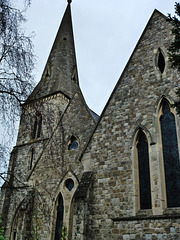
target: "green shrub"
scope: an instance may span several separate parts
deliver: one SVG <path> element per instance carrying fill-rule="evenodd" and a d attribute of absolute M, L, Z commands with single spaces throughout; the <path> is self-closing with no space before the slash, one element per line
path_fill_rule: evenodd
<path fill-rule="evenodd" d="M 4 235 L 4 228 L 2 224 L 1 214 L 0 216 L 0 240 L 5 240 Z"/>
<path fill-rule="evenodd" d="M 68 238 L 68 236 L 67 227 L 63 225 L 62 231 L 61 232 L 61 236 L 60 240 L 67 240 Z"/>

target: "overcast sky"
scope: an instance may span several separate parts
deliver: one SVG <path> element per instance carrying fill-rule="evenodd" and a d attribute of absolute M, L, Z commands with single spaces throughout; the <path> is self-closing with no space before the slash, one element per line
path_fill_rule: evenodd
<path fill-rule="evenodd" d="M 174 15 L 174 0 L 128 0 L 124 1 L 120 0 L 73 0 L 71 5 L 77 58 L 80 84 L 83 93 L 89 107 L 100 115 L 110 95 L 136 44 L 148 21 L 155 8 L 165 14 L 170 13 Z M 26 27 L 29 33 L 34 31 L 36 35 L 34 39 L 35 53 L 38 58 L 38 63 L 36 67 L 36 82 L 39 81 L 44 68 L 67 4 L 67 0 L 32 0 L 32 4 L 26 15 L 28 20 Z"/>
<path fill-rule="evenodd" d="M 88 106 L 97 113 L 100 114 L 104 107 L 130 56 L 151 15 L 155 8 L 165 14 L 170 13 L 174 15 L 174 0 L 128 0 L 124 1 L 120 0 L 73 0 L 71 4 L 76 48 L 76 54 L 78 66 L 80 85 Z M 37 83 L 40 79 L 44 68 L 67 4 L 67 0 L 32 0 L 32 4 L 26 15 L 28 20 L 25 26 L 27 33 L 34 31 L 36 35 L 34 39 L 35 54 L 38 56 L 35 74 Z"/>

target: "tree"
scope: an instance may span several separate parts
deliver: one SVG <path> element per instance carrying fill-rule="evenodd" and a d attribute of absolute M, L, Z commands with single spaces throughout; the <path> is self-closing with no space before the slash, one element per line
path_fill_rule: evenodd
<path fill-rule="evenodd" d="M 22 27 L 26 20 L 24 16 L 24 13 L 30 5 L 31 0 L 24 0 L 22 7 L 22 10 L 16 8 L 18 1 L 14 0 L 0 0 L 0 119 L 1 125 L 4 129 L 6 134 L 0 144 L 0 170 L 2 167 L 2 163 L 4 166 L 5 160 L 6 151 L 7 143 L 11 140 L 14 135 L 13 131 L 15 127 L 16 122 L 19 118 L 21 111 L 21 106 L 25 101 L 32 90 L 34 85 L 33 82 L 32 69 L 33 71 L 35 58 L 33 52 L 32 37 L 32 33 L 30 36 L 26 36 L 24 31 Z"/>
<path fill-rule="evenodd" d="M 168 50 L 169 50 L 169 59 L 171 63 L 172 68 L 177 68 L 180 73 L 180 18 L 180 3 L 176 2 L 175 5 L 175 10 L 176 16 L 172 17 L 171 16 L 169 13 L 168 17 L 168 21 L 170 21 L 171 22 L 173 26 L 172 31 L 173 36 L 174 34 L 174 39 L 170 46 Z M 176 101 L 173 105 L 175 108 L 178 114 L 180 115 L 180 101 Z M 180 97 L 180 89 L 179 87 L 176 93 L 178 98 Z"/>

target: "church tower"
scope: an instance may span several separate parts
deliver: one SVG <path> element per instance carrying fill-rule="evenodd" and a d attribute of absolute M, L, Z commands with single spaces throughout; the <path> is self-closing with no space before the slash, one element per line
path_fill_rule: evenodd
<path fill-rule="evenodd" d="M 68 1 L 67 6 L 51 51 L 40 81 L 22 108 L 22 113 L 17 141 L 17 143 L 12 152 L 8 173 L 8 178 L 2 189 L 1 211 L 4 225 L 5 225 L 5 234 L 8 239 L 33 239 L 33 235 L 40 239 L 60 239 L 63 229 L 70 237 L 73 231 L 69 227 L 72 217 L 72 211 L 71 207 L 73 195 L 78 187 L 81 178 L 83 174 L 83 167 L 79 160 L 79 158 L 95 126 L 98 116 L 92 111 L 87 106 L 79 86 L 72 22 L 71 13 L 71 1 Z"/>
<path fill-rule="evenodd" d="M 168 48 L 172 41 L 171 25 L 163 14 L 155 10 L 141 36 L 100 117 L 88 108 L 80 89 L 79 84 L 72 27 L 71 10 L 71 0 L 69 1 L 41 79 L 39 83 L 27 100 L 23 107 L 17 143 L 12 152 L 8 172 L 8 178 L 2 189 L 0 211 L 5 229 L 5 237 L 10 240 L 101 240 L 180 240 L 180 119 L 172 105 L 177 98 L 175 93 L 179 84 L 179 72 L 171 68 L 168 58 Z"/>

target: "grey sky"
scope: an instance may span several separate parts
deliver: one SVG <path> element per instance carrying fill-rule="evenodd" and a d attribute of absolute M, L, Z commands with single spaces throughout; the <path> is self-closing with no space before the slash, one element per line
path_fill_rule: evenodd
<path fill-rule="evenodd" d="M 124 1 L 120 0 L 72 0 L 72 11 L 77 59 L 80 85 L 88 106 L 97 113 L 100 114 L 104 107 L 132 52 L 151 15 L 155 8 L 165 14 L 169 13 L 174 14 L 174 0 L 128 0 Z M 25 26 L 27 33 L 34 31 L 36 35 L 34 39 L 35 53 L 38 57 L 36 69 L 36 82 L 39 81 L 44 68 L 53 43 L 67 4 L 67 0 L 32 0 L 32 4 L 26 15 L 28 20 Z"/>
<path fill-rule="evenodd" d="M 76 55 L 78 63 L 78 69 L 81 89 L 90 108 L 100 114 L 106 103 L 115 85 L 133 50 L 142 32 L 155 8 L 165 14 L 170 13 L 174 14 L 174 0 L 128 0 L 124 1 L 118 0 L 72 0 L 72 11 L 76 51 Z M 34 31 L 36 34 L 34 41 L 35 49 L 35 53 L 38 57 L 38 63 L 36 73 L 36 81 L 39 81 L 52 46 L 56 34 L 67 4 L 67 0 L 33 0 L 27 15 L 28 23 L 26 24 L 28 32 Z"/>

